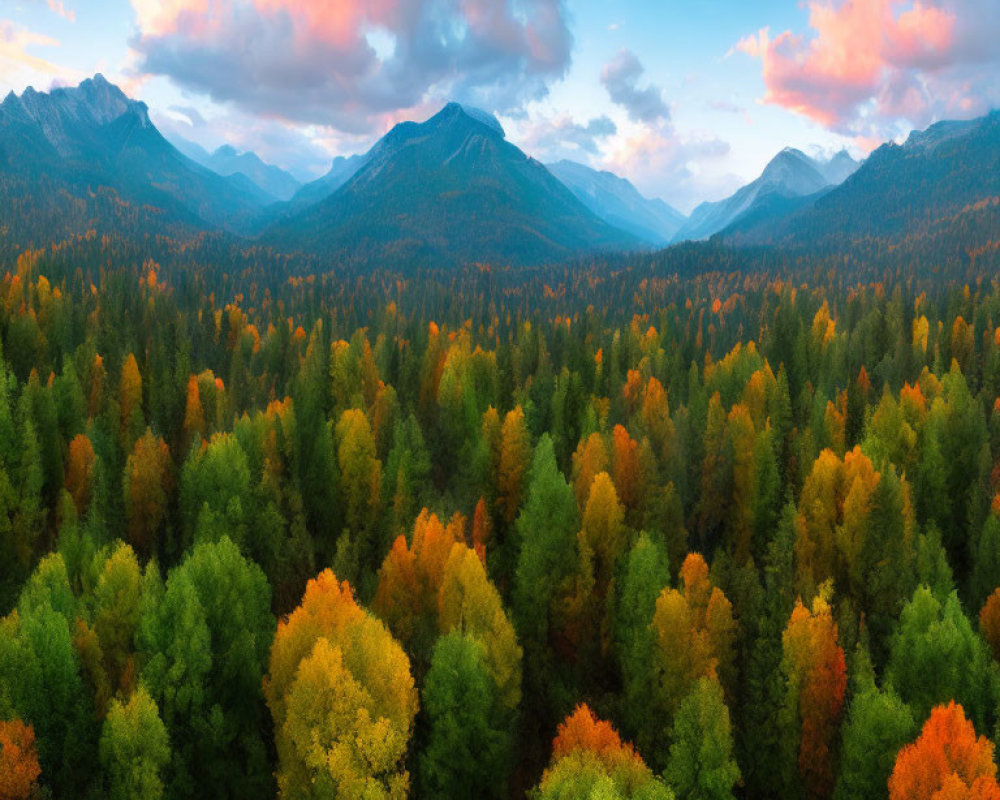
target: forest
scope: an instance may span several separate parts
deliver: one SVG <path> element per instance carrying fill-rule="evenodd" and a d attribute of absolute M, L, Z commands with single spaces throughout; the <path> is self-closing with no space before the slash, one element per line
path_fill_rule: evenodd
<path fill-rule="evenodd" d="M 982 264 L 998 255 L 859 244 L 854 256 L 723 250 L 716 244 L 545 268 L 337 271 L 212 239 L 135 241 L 93 234 L 5 258 L 0 304 L 0 798 L 581 798 L 826 800 L 1000 798 L 994 745 L 1000 730 L 1000 281 Z"/>

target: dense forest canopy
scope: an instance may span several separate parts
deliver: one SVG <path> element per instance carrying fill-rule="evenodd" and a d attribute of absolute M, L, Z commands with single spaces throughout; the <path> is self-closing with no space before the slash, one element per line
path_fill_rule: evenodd
<path fill-rule="evenodd" d="M 954 245 L 965 226 L 991 226 L 996 203 L 964 211 L 956 229 L 920 231 L 904 242 L 861 241 L 848 250 L 731 250 L 719 243 L 543 267 L 364 272 L 238 246 L 226 237 L 130 239 L 91 234 L 40 250 L 6 252 L 0 295 L 0 797 L 394 797 L 849 798 L 999 797 L 993 746 L 1000 715 L 1000 297 L 995 247 L 969 252 Z"/>

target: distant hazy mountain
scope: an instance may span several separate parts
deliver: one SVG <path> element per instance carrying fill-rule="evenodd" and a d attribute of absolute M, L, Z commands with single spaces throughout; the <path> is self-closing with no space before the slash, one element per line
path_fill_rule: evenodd
<path fill-rule="evenodd" d="M 829 184 L 835 186 L 840 184 L 859 168 L 860 163 L 851 157 L 846 150 L 841 150 L 827 161 L 813 159 L 813 162 Z"/>
<path fill-rule="evenodd" d="M 368 160 L 368 153 L 352 155 L 347 157 L 339 156 L 335 158 L 329 171 L 323 176 L 313 181 L 301 186 L 291 199 L 293 204 L 300 208 L 319 202 L 329 196 L 347 182 Z"/>
<path fill-rule="evenodd" d="M 696 207 L 688 220 L 674 237 L 675 241 L 705 239 L 730 226 L 746 214 L 758 216 L 767 208 L 788 205 L 779 201 L 811 196 L 831 185 L 839 183 L 858 166 L 844 150 L 828 162 L 818 161 L 793 148 L 785 148 L 768 163 L 759 177 L 722 201 L 703 203 Z"/>
<path fill-rule="evenodd" d="M 588 208 L 602 220 L 652 245 L 665 245 L 671 240 L 687 219 L 682 214 L 660 199 L 650 199 L 645 197 L 627 180 L 607 171 L 598 171 L 579 163 L 568 160 L 563 160 L 547 165 L 549 169 Z"/>
<path fill-rule="evenodd" d="M 781 217 L 736 223 L 724 234 L 733 240 L 757 243 L 793 242 L 805 245 L 865 237 L 902 238 L 943 222 L 974 204 L 1000 196 L 1000 111 L 975 120 L 939 122 L 926 130 L 912 133 L 903 145 L 888 143 L 881 146 L 842 184 Z"/>
<path fill-rule="evenodd" d="M 370 150 L 363 165 L 339 189 L 315 205 L 286 217 L 267 230 L 262 239 L 284 249 L 309 249 L 343 261 L 389 264 L 538 263 L 560 259 L 580 252 L 638 247 L 638 240 L 599 219 L 543 166 L 506 141 L 500 124 L 488 114 L 453 103 L 424 123 L 407 122 L 397 125 Z"/>
<path fill-rule="evenodd" d="M 20 97 L 11 92 L 0 106 L 0 213 L 14 242 L 44 242 L 89 229 L 128 226 L 147 235 L 178 226 L 193 228 L 221 226 L 245 231 L 264 200 L 246 177 L 225 178 L 190 160 L 166 140 L 150 121 L 145 104 L 131 100 L 99 74 L 75 87 L 40 93 L 29 87 Z"/>
<path fill-rule="evenodd" d="M 251 151 L 240 152 L 230 145 L 224 145 L 209 153 L 206 149 L 195 143 L 179 137 L 172 137 L 171 142 L 185 155 L 200 164 L 223 176 L 242 174 L 248 178 L 262 191 L 276 200 L 286 201 L 290 199 L 303 184 L 286 171 L 277 166 L 266 163 L 255 153 Z"/>

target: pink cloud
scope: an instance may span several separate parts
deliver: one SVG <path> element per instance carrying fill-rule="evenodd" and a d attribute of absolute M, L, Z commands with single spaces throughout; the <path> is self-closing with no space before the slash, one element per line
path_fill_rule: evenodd
<path fill-rule="evenodd" d="M 48 0 L 48 8 L 52 11 L 70 22 L 75 22 L 75 11 L 67 8 L 61 0 Z"/>
<path fill-rule="evenodd" d="M 49 36 L 37 33 L 20 26 L 16 26 L 10 21 L 0 19 L 0 84 L 8 86 L 25 86 L 32 82 L 44 81 L 47 85 L 71 72 L 31 52 L 36 47 L 59 47 L 59 41 Z"/>
<path fill-rule="evenodd" d="M 571 42 L 564 0 L 133 0 L 138 30 L 131 44 L 138 55 L 138 70 L 166 76 L 183 87 L 235 105 L 243 111 L 356 132 L 366 131 L 399 111 L 416 108 L 431 100 L 456 99 L 504 112 L 547 93 L 548 82 L 563 75 L 569 66 Z"/>
<path fill-rule="evenodd" d="M 832 130 L 857 137 L 859 144 L 878 140 L 906 125 L 921 126 L 943 116 L 983 113 L 996 99 L 997 51 L 983 53 L 984 28 L 1000 32 L 994 0 L 811 0 L 808 5 L 811 36 L 785 31 L 772 38 L 767 27 L 738 41 L 732 50 L 760 59 L 766 91 L 763 101 L 799 113 Z"/>

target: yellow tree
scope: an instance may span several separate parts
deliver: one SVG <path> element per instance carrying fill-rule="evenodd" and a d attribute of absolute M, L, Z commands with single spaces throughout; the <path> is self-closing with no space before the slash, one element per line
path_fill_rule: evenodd
<path fill-rule="evenodd" d="M 206 431 L 206 426 L 198 379 L 195 375 L 191 375 L 188 380 L 185 404 L 185 412 L 183 426 L 183 439 L 185 448 L 189 447 L 195 436 L 205 437 Z"/>
<path fill-rule="evenodd" d="M 585 440 L 581 440 L 573 457 L 573 485 L 578 507 L 581 511 L 587 502 L 594 479 L 599 473 L 608 471 L 609 461 L 606 449 L 601 435 L 597 433 L 591 433 Z"/>
<path fill-rule="evenodd" d="M 383 624 L 356 603 L 350 584 L 340 583 L 329 569 L 308 582 L 302 603 L 286 620 L 280 621 L 271 651 L 269 671 L 264 680 L 264 693 L 273 718 L 279 763 L 277 777 L 282 798 L 406 798 L 410 782 L 404 759 L 418 704 L 408 657 Z"/>
<path fill-rule="evenodd" d="M 357 409 L 347 409 L 342 414 L 336 428 L 338 447 L 337 453 L 341 479 L 341 489 L 344 506 L 344 518 L 359 564 L 371 564 L 377 556 L 376 526 L 380 504 L 381 462 L 376 457 L 375 442 L 370 423 L 365 413 Z"/>
<path fill-rule="evenodd" d="M 96 457 L 91 441 L 85 434 L 77 434 L 70 443 L 69 448 L 68 464 L 66 472 L 66 487 L 74 501 L 78 514 L 83 514 L 89 504 L 93 482 L 93 473 Z"/>
<path fill-rule="evenodd" d="M 841 460 L 830 450 L 822 450 L 802 488 L 798 509 L 796 546 L 796 586 L 803 597 L 812 598 L 822 582 L 832 578 L 860 592 L 858 567 L 860 555 L 865 546 L 869 527 L 868 523 L 881 476 L 858 446 Z"/>
<path fill-rule="evenodd" d="M 843 709 L 847 678 L 844 653 L 838 642 L 838 628 L 822 591 L 814 600 L 811 609 L 797 602 L 782 637 L 782 670 L 786 683 L 785 703 L 783 709 L 785 717 L 785 761 L 788 781 L 795 772 L 808 798 L 826 798 L 831 795 L 834 783 L 833 752 Z"/>
<path fill-rule="evenodd" d="M 610 798 L 654 800 L 672 800 L 673 794 L 652 772 L 631 744 L 623 742 L 611 724 L 595 717 L 587 705 L 580 705 L 559 727 L 553 745 L 552 759 L 533 795 L 541 800 L 557 800 L 573 798 Z"/>
<path fill-rule="evenodd" d="M 518 406 L 506 415 L 502 426 L 497 480 L 498 502 L 502 518 L 508 526 L 512 524 L 520 507 L 525 490 L 526 476 L 532 456 L 531 443 L 522 408 Z"/>
<path fill-rule="evenodd" d="M 134 448 L 126 463 L 124 478 L 124 495 L 128 527 L 129 543 L 144 556 L 148 556 L 154 552 L 158 536 L 165 517 L 168 492 L 172 483 L 170 451 L 165 442 L 147 429 L 146 433 L 137 440 Z"/>
<path fill-rule="evenodd" d="M 135 356 L 131 352 L 125 360 L 122 367 L 120 381 L 120 424 L 121 432 L 126 441 L 130 446 L 133 433 L 142 428 L 142 379 Z"/>
<path fill-rule="evenodd" d="M 582 528 L 578 535 L 579 546 L 583 563 L 588 565 L 593 578 L 597 594 L 603 597 L 611 579 L 615 563 L 627 543 L 626 529 L 624 523 L 624 508 L 619 499 L 614 483 L 607 472 L 601 472 L 594 477 L 582 517 Z"/>
<path fill-rule="evenodd" d="M 501 704 L 511 712 L 517 707 L 521 696 L 521 667 L 522 651 L 517 642 L 515 631 L 504 611 L 499 593 L 488 577 L 483 563 L 472 549 L 457 543 L 451 548 L 442 579 L 438 603 L 439 613 L 438 622 L 441 635 L 457 630 L 482 642 L 485 647 L 486 664 L 496 686 Z"/>

